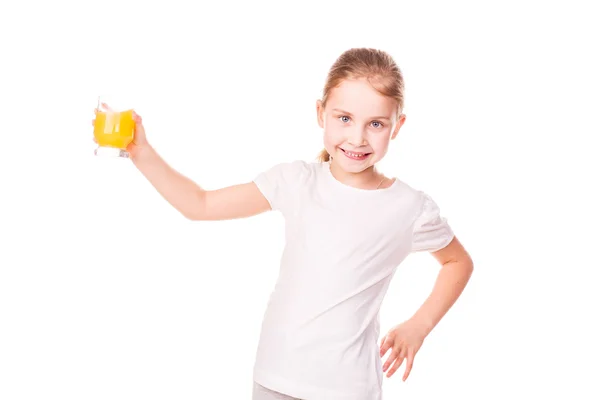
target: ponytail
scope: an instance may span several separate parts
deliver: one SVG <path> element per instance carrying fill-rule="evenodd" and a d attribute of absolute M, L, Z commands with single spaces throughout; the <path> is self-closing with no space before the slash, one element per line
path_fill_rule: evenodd
<path fill-rule="evenodd" d="M 317 158 L 318 161 L 321 162 L 329 162 L 331 158 L 329 153 L 328 153 L 326 149 L 323 149 L 319 154 Z"/>

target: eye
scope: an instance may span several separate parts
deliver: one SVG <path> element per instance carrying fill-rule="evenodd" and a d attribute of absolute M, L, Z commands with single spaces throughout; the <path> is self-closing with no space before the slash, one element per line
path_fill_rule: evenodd
<path fill-rule="evenodd" d="M 383 126 L 384 125 L 380 122 L 378 121 L 373 121 L 372 124 L 373 127 L 376 128 L 382 128 Z"/>
<path fill-rule="evenodd" d="M 350 118 L 347 116 L 343 116 L 339 117 L 340 120 L 345 123 L 348 122 L 349 122 Z"/>

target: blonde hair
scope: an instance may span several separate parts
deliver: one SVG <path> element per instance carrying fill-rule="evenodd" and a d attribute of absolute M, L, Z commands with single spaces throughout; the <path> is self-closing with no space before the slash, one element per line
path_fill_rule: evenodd
<path fill-rule="evenodd" d="M 392 98 L 397 101 L 398 107 L 398 118 L 400 118 L 404 105 L 404 80 L 400 69 L 391 56 L 387 53 L 381 50 L 370 48 L 353 48 L 342 53 L 330 68 L 325 85 L 323 89 L 322 105 L 325 106 L 332 90 L 341 84 L 344 80 L 365 78 L 371 85 L 376 90 L 383 95 Z M 323 149 L 316 159 L 321 162 L 328 162 L 331 158 L 326 149 Z"/>

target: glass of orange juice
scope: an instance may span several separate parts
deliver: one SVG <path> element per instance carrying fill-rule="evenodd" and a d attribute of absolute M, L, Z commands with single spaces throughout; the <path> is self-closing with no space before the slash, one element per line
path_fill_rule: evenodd
<path fill-rule="evenodd" d="M 133 108 L 130 108 L 121 98 L 117 98 L 113 96 L 99 96 L 94 123 L 94 138 L 98 145 L 93 154 L 100 156 L 119 157 L 128 158 L 127 146 L 133 141 L 134 137 L 135 123 L 133 117 Z"/>

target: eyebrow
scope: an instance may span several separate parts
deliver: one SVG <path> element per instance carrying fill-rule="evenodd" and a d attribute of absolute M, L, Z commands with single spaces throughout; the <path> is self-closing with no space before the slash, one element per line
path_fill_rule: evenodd
<path fill-rule="evenodd" d="M 347 111 L 341 109 L 335 108 L 331 110 L 332 111 L 349 115 L 349 116 L 353 116 L 353 114 Z M 375 117 L 371 117 L 369 118 L 376 119 L 383 119 L 390 120 L 390 118 L 389 117 L 381 116 L 377 116 Z"/>

